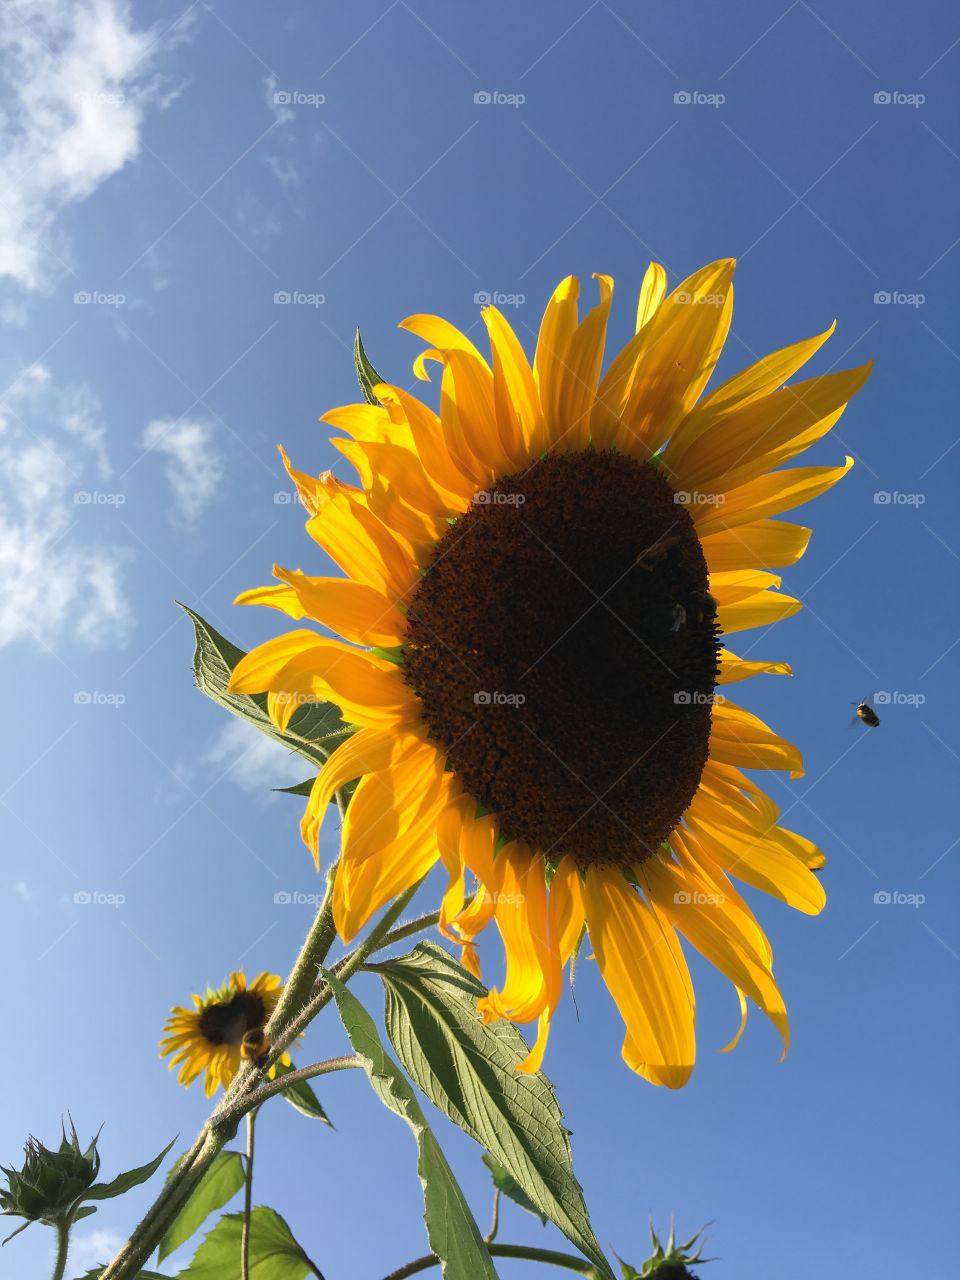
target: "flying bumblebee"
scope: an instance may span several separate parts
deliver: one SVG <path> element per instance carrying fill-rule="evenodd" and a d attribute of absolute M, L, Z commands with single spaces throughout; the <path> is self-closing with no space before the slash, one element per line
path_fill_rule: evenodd
<path fill-rule="evenodd" d="M 872 699 L 868 698 L 858 704 L 854 704 L 856 707 L 855 717 L 851 722 L 852 725 L 858 719 L 868 727 L 879 727 L 880 720 L 872 704 Z"/>
<path fill-rule="evenodd" d="M 252 1063 L 258 1068 L 263 1066 L 269 1055 L 271 1048 L 271 1044 L 262 1027 L 248 1031 L 241 1042 L 240 1052 L 241 1058 Z"/>

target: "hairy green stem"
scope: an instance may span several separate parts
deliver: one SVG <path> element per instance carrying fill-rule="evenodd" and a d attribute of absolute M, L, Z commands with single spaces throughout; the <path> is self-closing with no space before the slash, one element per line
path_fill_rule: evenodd
<path fill-rule="evenodd" d="M 501 1193 L 498 1187 L 494 1189 L 492 1216 L 492 1220 L 490 1230 L 484 1238 L 485 1243 L 488 1245 L 492 1244 L 495 1239 L 498 1232 L 499 1224 L 499 1210 Z"/>
<path fill-rule="evenodd" d="M 65 1217 L 58 1220 L 56 1224 L 57 1238 L 57 1255 L 53 1273 L 52 1280 L 63 1280 L 65 1272 L 69 1248 L 69 1240 L 70 1232 L 73 1221 L 73 1214 L 69 1213 Z"/>
<path fill-rule="evenodd" d="M 302 1081 L 306 1081 L 328 1073 L 362 1066 L 364 1061 L 355 1055 L 347 1055 L 318 1062 L 289 1072 L 258 1088 L 252 1096 L 255 1107 L 259 1107 L 265 1100 L 284 1092 L 291 1086 Z M 245 1097 L 237 1102 L 238 1115 L 243 1113 L 241 1109 L 249 1105 L 250 1097 Z"/>
<path fill-rule="evenodd" d="M 577 1273 L 591 1280 L 597 1280 L 598 1273 L 594 1265 L 584 1258 L 556 1251 L 521 1245 L 498 1244 L 487 1244 L 491 1257 L 501 1257 L 542 1263 Z M 439 1256 L 429 1253 L 408 1263 L 386 1276 L 383 1280 L 404 1280 L 440 1264 Z"/>
<path fill-rule="evenodd" d="M 252 1206 L 253 1176 L 255 1148 L 255 1125 L 258 1108 L 254 1107 L 247 1113 L 246 1122 L 247 1137 L 246 1146 L 246 1159 L 244 1185 L 244 1202 L 241 1238 L 241 1255 L 240 1262 L 241 1280 L 250 1280 L 249 1253 Z"/>

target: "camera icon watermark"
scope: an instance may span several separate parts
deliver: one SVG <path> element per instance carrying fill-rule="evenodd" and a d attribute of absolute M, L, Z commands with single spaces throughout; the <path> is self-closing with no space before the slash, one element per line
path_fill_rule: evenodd
<path fill-rule="evenodd" d="M 880 690 L 873 695 L 873 702 L 878 706 L 908 706 L 919 707 L 924 705 L 927 699 L 924 694 L 917 692 L 909 692 Z"/>
<path fill-rule="evenodd" d="M 505 92 L 497 90 L 483 90 L 473 93 L 473 101 L 475 105 L 484 106 L 507 106 L 518 108 L 524 105 L 527 100 L 525 94 L 516 92 Z"/>
<path fill-rule="evenodd" d="M 522 506 L 527 499 L 524 494 L 505 493 L 498 490 L 479 490 L 472 496 L 472 504 L 482 506 Z"/>
<path fill-rule="evenodd" d="M 510 693 L 499 691 L 490 691 L 482 690 L 474 693 L 473 698 L 474 704 L 478 706 L 502 706 L 519 707 L 524 705 L 526 701 L 526 695 L 519 693 Z"/>
<path fill-rule="evenodd" d="M 79 706 L 106 706 L 118 708 L 126 703 L 126 695 L 116 692 L 106 692 L 81 690 L 73 693 L 73 704 Z"/>
<path fill-rule="evenodd" d="M 874 293 L 873 298 L 874 305 L 906 306 L 916 308 L 924 305 L 926 301 L 926 295 L 921 292 L 907 292 L 896 290 L 879 290 Z"/>
<path fill-rule="evenodd" d="M 696 691 L 677 691 L 673 697 L 674 704 L 680 706 L 712 706 L 724 704 L 726 700 L 724 695 L 715 692 L 707 693 Z"/>
<path fill-rule="evenodd" d="M 78 105 L 115 107 L 122 106 L 126 101 L 126 97 L 122 92 L 99 91 L 81 91 L 74 92 L 73 99 Z"/>
<path fill-rule="evenodd" d="M 676 891 L 673 896 L 673 900 L 676 905 L 683 906 L 722 906 L 726 901 L 725 895 L 718 893 L 707 893 L 700 891 Z"/>
<path fill-rule="evenodd" d="M 309 906 L 315 908 L 319 906 L 323 899 L 323 895 L 318 893 L 308 893 L 297 890 L 290 891 L 280 890 L 273 894 L 274 905 L 283 906 L 291 905 L 296 906 Z"/>
<path fill-rule="evenodd" d="M 691 506 L 722 506 L 726 500 L 726 495 L 721 493 L 707 493 L 695 491 L 687 491 L 679 490 L 674 492 L 673 500 L 676 505 Z"/>
<path fill-rule="evenodd" d="M 307 306 L 317 308 L 324 305 L 326 301 L 325 294 L 314 292 L 280 290 L 273 293 L 273 305 Z"/>
<path fill-rule="evenodd" d="M 874 505 L 907 506 L 920 507 L 926 503 L 926 496 L 922 493 L 905 493 L 898 491 L 876 491 L 873 496 Z"/>
<path fill-rule="evenodd" d="M 916 109 L 924 105 L 927 99 L 924 93 L 908 93 L 897 90 L 892 91 L 878 91 L 873 94 L 873 101 L 875 105 L 907 106 Z"/>
<path fill-rule="evenodd" d="M 112 292 L 80 290 L 74 293 L 73 298 L 74 305 L 106 306 L 116 308 L 124 305 L 127 299 L 125 294 L 118 292 Z"/>
<path fill-rule="evenodd" d="M 304 106 L 316 109 L 326 103 L 326 97 L 324 93 L 293 91 L 278 91 L 273 93 L 273 101 L 275 106 L 291 106 L 300 107 Z"/>
<path fill-rule="evenodd" d="M 907 893 L 899 891 L 878 891 L 873 894 L 873 901 L 875 905 L 911 906 L 917 909 L 927 901 L 924 893 Z"/>
<path fill-rule="evenodd" d="M 493 305 L 499 308 L 510 307 L 518 308 L 524 305 L 526 301 L 526 295 L 518 292 L 508 292 L 497 290 L 491 291 L 481 290 L 475 292 L 473 296 L 474 303 L 479 306 L 488 306 Z"/>
<path fill-rule="evenodd" d="M 73 499 L 74 505 L 91 506 L 110 506 L 118 508 L 126 504 L 126 495 L 122 493 L 107 493 L 96 491 L 79 490 L 74 492 Z"/>
<path fill-rule="evenodd" d="M 707 106 L 717 109 L 725 104 L 726 100 L 725 94 L 717 92 L 711 93 L 695 90 L 677 91 L 673 93 L 673 101 L 675 105 Z"/>
<path fill-rule="evenodd" d="M 124 905 L 127 899 L 123 893 L 109 893 L 98 890 L 83 890 L 73 893 L 73 904 L 79 906 L 108 906 L 116 909 Z"/>

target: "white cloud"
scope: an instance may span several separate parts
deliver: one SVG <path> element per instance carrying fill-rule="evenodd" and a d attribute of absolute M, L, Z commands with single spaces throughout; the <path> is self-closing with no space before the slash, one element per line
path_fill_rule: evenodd
<path fill-rule="evenodd" d="M 150 62 L 160 45 L 151 32 L 133 28 L 129 0 L 5 0 L 0 9 L 0 68 L 9 91 L 3 109 L 3 141 L 0 145 L 0 276 L 8 276 L 26 289 L 37 289 L 62 270 L 67 249 L 57 238 L 53 224 L 62 208 L 85 198 L 137 156 L 144 109 L 152 100 L 162 107 Z"/>
<path fill-rule="evenodd" d="M 201 421 L 180 419 L 176 420 L 156 420 L 150 423 L 143 434 L 142 443 L 147 449 L 163 454 L 168 459 L 164 474 L 172 490 L 176 515 L 182 523 L 194 525 L 216 496 L 223 476 L 222 460 L 215 442 L 213 424 Z"/>
<path fill-rule="evenodd" d="M 22 372 L 0 399 L 0 647 L 23 639 L 51 647 L 64 638 L 92 645 L 123 638 L 131 619 L 121 580 L 122 553 L 112 546 L 82 542 L 74 533 L 82 514 L 95 506 L 106 520 L 113 516 L 124 495 L 103 493 L 90 485 L 89 470 L 102 482 L 110 476 L 99 404 L 86 387 L 58 389 L 45 366 L 33 364 Z"/>
<path fill-rule="evenodd" d="M 241 788 L 267 798 L 272 788 L 289 786 L 302 781 L 310 774 L 311 765 L 242 720 L 233 720 L 223 727 L 204 759 L 204 763 L 219 767 L 223 774 Z"/>
<path fill-rule="evenodd" d="M 69 1260 L 71 1270 L 78 1268 L 86 1270 L 106 1264 L 113 1258 L 124 1242 L 124 1238 L 111 1229 L 95 1229 L 90 1231 L 74 1234 L 70 1241 Z"/>

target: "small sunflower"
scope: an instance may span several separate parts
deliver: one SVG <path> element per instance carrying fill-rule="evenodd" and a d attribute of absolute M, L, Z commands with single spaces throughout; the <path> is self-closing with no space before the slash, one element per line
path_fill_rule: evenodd
<path fill-rule="evenodd" d="M 217 990 L 209 989 L 204 997 L 193 994 L 194 1010 L 175 1006 L 164 1028 L 168 1034 L 160 1043 L 161 1056 L 172 1055 L 169 1068 L 181 1065 L 177 1081 L 187 1087 L 201 1074 L 205 1072 L 205 1093 L 210 1098 L 221 1084 L 225 1089 L 234 1078 L 241 1060 L 241 1051 L 245 1037 L 262 1031 L 270 1019 L 282 992 L 281 978 L 263 971 L 248 985 L 243 970 L 230 973 L 229 979 Z M 289 1055 L 284 1054 L 281 1060 L 286 1067 L 290 1065 Z"/>
<path fill-rule="evenodd" d="M 307 530 L 347 576 L 319 578 L 275 567 L 279 583 L 238 597 L 320 623 L 343 640 L 300 629 L 266 642 L 240 661 L 229 685 L 235 693 L 267 693 L 270 715 L 282 730 L 302 700 L 330 699 L 354 728 L 317 777 L 301 826 L 316 860 L 320 825 L 334 790 L 359 778 L 345 818 L 334 908 L 338 931 L 348 941 L 385 904 L 441 861 L 449 876 L 439 923 L 477 973 L 476 935 L 495 919 L 506 948 L 506 981 L 481 1001 L 483 1017 L 539 1022 L 526 1070 L 538 1068 L 562 987 L 562 971 L 586 931 L 602 976 L 627 1026 L 622 1055 L 631 1068 L 653 1082 L 677 1088 L 688 1080 L 695 1058 L 693 990 L 678 933 L 730 978 L 739 994 L 742 1033 L 748 997 L 774 1021 L 786 1047 L 788 1026 L 767 940 L 730 875 L 812 915 L 824 906 L 818 848 L 778 823 L 779 809 L 743 769 L 803 773 L 801 753 L 752 714 L 714 690 L 764 673 L 790 674 L 786 663 L 737 657 L 726 645 L 727 635 L 783 619 L 801 608 L 770 570 L 799 560 L 811 530 L 771 518 L 829 490 L 853 464 L 777 469 L 826 434 L 869 375 L 869 365 L 784 386 L 834 330 L 777 351 L 701 398 L 731 325 L 733 261 L 702 267 L 667 296 L 664 268 L 652 263 L 641 288 L 635 335 L 602 372 L 613 281 L 599 275 L 600 304 L 579 317 L 577 279 L 563 280 L 545 309 L 532 366 L 505 317 L 492 305 L 481 312 L 493 354 L 489 363 L 466 336 L 440 317 L 416 315 L 402 324 L 428 344 L 413 370 L 426 381 L 428 360 L 442 366 L 439 415 L 398 385 L 376 385 L 377 405 L 349 405 L 324 416 L 347 436 L 332 441 L 358 472 L 360 487 L 288 469 L 309 514 Z M 480 890 L 466 901 L 467 871 Z"/>

